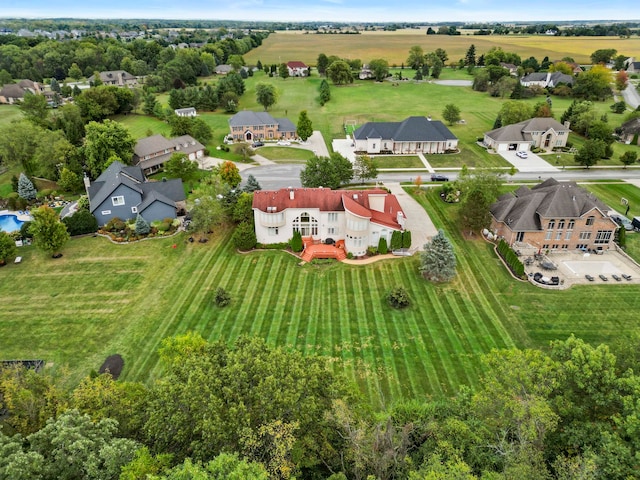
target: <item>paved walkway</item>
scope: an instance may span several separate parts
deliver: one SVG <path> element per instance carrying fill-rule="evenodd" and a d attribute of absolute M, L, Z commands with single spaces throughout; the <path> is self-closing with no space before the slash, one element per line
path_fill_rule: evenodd
<path fill-rule="evenodd" d="M 406 216 L 406 220 L 405 229 L 411 231 L 412 240 L 411 249 L 422 250 L 425 243 L 437 234 L 437 230 L 427 213 L 421 205 L 402 189 L 400 183 L 394 182 L 388 182 L 383 185 L 389 189 L 391 193 L 395 195 L 399 202 Z"/>
<path fill-rule="evenodd" d="M 419 152 L 418 151 L 417 155 L 428 171 L 428 172 L 432 173 L 436 172 L 435 171 L 431 165 L 429 163 L 423 153 Z"/>

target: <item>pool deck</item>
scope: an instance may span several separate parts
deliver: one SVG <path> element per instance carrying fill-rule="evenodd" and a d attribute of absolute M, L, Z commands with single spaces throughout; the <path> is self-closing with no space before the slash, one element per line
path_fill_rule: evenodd
<path fill-rule="evenodd" d="M 0 216 L 5 215 L 15 215 L 17 218 L 17 220 L 25 222 L 26 221 L 32 221 L 33 219 L 29 213 L 28 212 L 20 211 L 0 210 Z"/>

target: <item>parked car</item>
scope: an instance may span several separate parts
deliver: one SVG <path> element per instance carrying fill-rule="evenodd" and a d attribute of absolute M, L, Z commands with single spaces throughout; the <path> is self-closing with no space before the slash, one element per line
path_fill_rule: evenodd
<path fill-rule="evenodd" d="M 447 176 L 440 174 L 432 174 L 431 177 L 431 181 L 440 181 L 444 182 L 449 181 L 449 178 Z"/>
<path fill-rule="evenodd" d="M 627 218 L 621 215 L 617 214 L 611 214 L 610 217 L 612 220 L 620 226 L 624 228 L 625 230 L 630 231 L 634 229 L 634 227 L 631 221 Z"/>
<path fill-rule="evenodd" d="M 634 217 L 632 220 L 632 225 L 636 231 L 637 230 L 640 231 L 640 217 Z"/>
<path fill-rule="evenodd" d="M 525 159 L 528 157 L 528 153 L 525 151 L 517 151 L 516 154 L 519 157 Z"/>
<path fill-rule="evenodd" d="M 233 144 L 233 138 L 230 136 L 225 136 L 224 139 L 224 143 L 227 144 Z"/>
<path fill-rule="evenodd" d="M 277 140 L 277 145 L 286 146 L 290 146 L 291 144 L 291 142 L 286 140 L 279 140 L 278 142 Z"/>
<path fill-rule="evenodd" d="M 264 142 L 260 141 L 256 141 L 252 143 L 252 148 L 256 148 L 259 147 L 264 146 Z"/>

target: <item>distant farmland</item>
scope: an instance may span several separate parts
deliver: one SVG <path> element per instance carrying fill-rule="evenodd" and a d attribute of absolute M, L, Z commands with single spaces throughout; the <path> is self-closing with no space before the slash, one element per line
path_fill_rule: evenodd
<path fill-rule="evenodd" d="M 426 31 L 413 29 L 393 32 L 364 32 L 358 35 L 322 34 L 295 32 L 274 32 L 257 48 L 243 55 L 247 63 L 254 64 L 259 60 L 263 63 L 271 64 L 299 60 L 314 66 L 319 54 L 336 55 L 343 58 L 361 59 L 364 63 L 376 58 L 384 58 L 392 65 L 400 66 L 406 60 L 410 46 L 419 45 L 427 52 L 442 48 L 448 53 L 449 61 L 455 62 L 464 56 L 470 45 L 475 44 L 477 57 L 486 52 L 492 47 L 498 46 L 507 51 L 518 53 L 523 59 L 533 56 L 540 61 L 546 56 L 555 61 L 568 56 L 580 63 L 590 63 L 590 54 L 599 49 L 612 48 L 626 56 L 640 57 L 640 37 L 625 39 L 617 37 L 559 37 L 539 35 L 535 36 L 485 36 L 463 35 L 458 36 L 426 35 Z"/>

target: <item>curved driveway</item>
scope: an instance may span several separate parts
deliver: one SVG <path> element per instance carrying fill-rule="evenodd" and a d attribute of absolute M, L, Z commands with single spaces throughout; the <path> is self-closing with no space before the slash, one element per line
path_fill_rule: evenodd
<path fill-rule="evenodd" d="M 640 96 L 635 86 L 630 82 L 629 82 L 626 89 L 622 91 L 622 94 L 626 103 L 634 109 L 638 108 L 640 104 Z"/>

